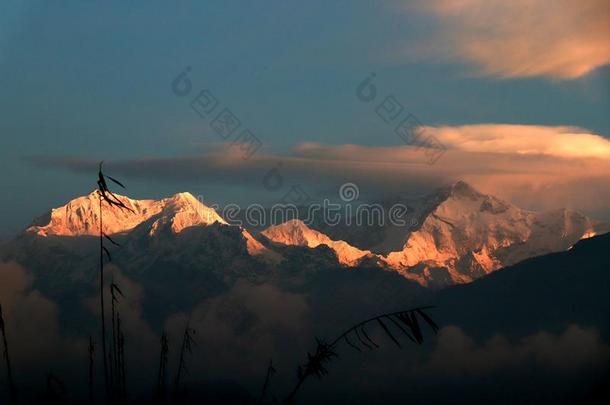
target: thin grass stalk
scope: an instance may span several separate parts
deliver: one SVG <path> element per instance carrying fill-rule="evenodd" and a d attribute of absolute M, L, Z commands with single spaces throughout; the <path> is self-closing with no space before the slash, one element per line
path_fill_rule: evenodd
<path fill-rule="evenodd" d="M 113 383 L 113 387 L 115 387 L 118 373 L 117 372 L 118 368 L 117 349 L 116 321 L 115 310 L 115 301 L 113 295 L 111 298 L 111 312 L 112 332 L 111 355 L 111 370 L 113 370 L 114 378 L 112 379 Z"/>
<path fill-rule="evenodd" d="M 104 372 L 104 380 L 105 386 L 106 402 L 110 402 L 110 391 L 109 378 L 107 354 L 106 341 L 105 311 L 104 298 L 104 265 L 103 226 L 103 218 L 102 203 L 103 197 L 100 192 L 99 210 L 100 212 L 100 233 L 99 237 L 100 241 L 100 297 L 101 317 L 102 339 L 102 352 Z"/>
<path fill-rule="evenodd" d="M 6 328 L 2 310 L 2 306 L 0 303 L 0 329 L 2 333 L 3 344 L 4 348 L 3 352 L 3 356 L 5 360 L 7 371 L 7 376 L 9 391 L 9 397 L 12 403 L 17 403 L 17 392 L 15 383 L 13 377 L 12 369 L 9 352 L 7 339 L 6 332 Z"/>
<path fill-rule="evenodd" d="M 346 331 L 337 337 L 330 345 L 330 346 L 334 347 L 351 332 L 360 328 L 366 324 L 370 322 L 375 321 L 382 318 L 387 317 L 397 316 L 408 312 L 411 313 L 417 312 L 429 309 L 434 308 L 434 306 L 427 306 L 421 307 L 416 308 L 406 311 L 399 311 L 386 314 L 370 318 L 355 325 L 346 330 Z"/>
<path fill-rule="evenodd" d="M 112 362 L 113 364 L 112 353 L 112 347 L 109 354 L 108 352 L 109 374 L 110 396 L 110 402 L 114 403 L 117 396 L 116 391 L 116 387 L 115 380 L 116 378 L 114 368 Z"/>
<path fill-rule="evenodd" d="M 182 371 L 184 366 L 184 359 L 185 351 L 187 336 L 188 331 L 187 333 L 188 325 L 184 332 L 181 348 L 177 373 L 174 385 L 174 394 L 177 398 L 179 391 L 180 383 Z"/>
<path fill-rule="evenodd" d="M 192 352 L 192 344 L 195 342 L 191 334 L 196 332 L 190 328 L 190 322 L 187 322 L 184 332 L 182 341 L 179 361 L 178 368 L 174 385 L 174 394 L 177 400 L 179 396 L 181 379 L 183 371 L 186 371 L 185 354 Z"/>
<path fill-rule="evenodd" d="M 120 317 L 117 313 L 116 321 L 117 337 L 116 346 L 117 356 L 116 361 L 117 361 L 115 373 L 116 373 L 115 378 L 115 384 L 114 391 L 115 401 L 119 402 L 122 397 L 122 381 L 121 370 L 120 361 L 121 363 L 120 354 L 120 332 L 121 322 Z"/>
<path fill-rule="evenodd" d="M 166 368 L 168 360 L 168 351 L 169 347 L 166 333 L 164 331 L 161 337 L 161 349 L 160 354 L 158 375 L 157 379 L 156 400 L 157 404 L 165 403 L 166 397 Z"/>
<path fill-rule="evenodd" d="M 89 352 L 89 368 L 88 373 L 89 377 L 88 381 L 89 391 L 89 400 L 90 404 L 94 404 L 94 365 L 94 349 L 95 351 L 94 345 L 93 338 L 91 335 L 89 338 L 88 354 Z"/>
<path fill-rule="evenodd" d="M 103 241 L 104 237 L 113 244 L 117 245 L 110 237 L 103 232 L 103 219 L 102 200 L 106 201 L 109 207 L 117 207 L 135 213 L 131 208 L 127 206 L 114 194 L 109 189 L 106 180 L 106 178 L 123 188 L 126 188 L 121 182 L 109 176 L 104 175 L 102 171 L 103 162 L 100 162 L 99 166 L 97 183 L 100 200 L 99 206 L 100 212 L 100 297 L 102 336 L 102 348 L 104 368 L 104 374 L 106 401 L 108 404 L 111 400 L 111 387 L 112 381 L 109 380 L 108 361 L 106 338 L 105 310 L 104 299 L 104 252 L 108 257 L 111 260 L 109 251 L 104 246 Z"/>
<path fill-rule="evenodd" d="M 258 403 L 262 402 L 265 396 L 269 386 L 272 377 L 275 373 L 276 371 L 272 363 L 272 359 L 270 359 L 269 362 L 263 387 L 259 398 Z"/>
<path fill-rule="evenodd" d="M 122 296 L 124 296 L 117 284 L 113 282 L 111 284 L 111 303 L 113 330 L 112 355 L 112 368 L 114 376 L 113 383 L 113 394 L 115 401 L 124 402 L 126 401 L 126 381 L 125 368 L 124 345 L 124 336 L 122 328 L 122 321 L 120 316 L 120 312 L 117 305 L 118 303 L 117 293 Z"/>
<path fill-rule="evenodd" d="M 64 403 L 63 397 L 67 394 L 67 389 L 63 381 L 59 379 L 52 371 L 47 374 L 47 383 L 46 387 L 47 391 L 47 403 L 58 404 Z"/>
<path fill-rule="evenodd" d="M 122 329 L 122 324 L 119 311 L 117 313 L 117 337 L 118 349 L 117 353 L 118 361 L 118 367 L 117 371 L 118 377 L 118 386 L 119 396 L 123 401 L 126 401 L 126 375 L 125 371 L 124 342 L 125 344 L 124 335 Z"/>
<path fill-rule="evenodd" d="M 286 403 L 292 403 L 297 393 L 302 385 L 309 376 L 314 375 L 321 377 L 328 373 L 323 364 L 338 356 L 334 349 L 341 341 L 345 341 L 348 345 L 356 349 L 361 350 L 349 341 L 348 336 L 353 333 L 361 344 L 371 350 L 380 347 L 370 337 L 365 329 L 366 324 L 377 322 L 389 338 L 400 347 L 399 343 L 383 322 L 384 319 L 395 322 L 394 317 L 403 323 L 403 326 L 396 325 L 410 340 L 420 345 L 423 341 L 420 327 L 417 321 L 417 313 L 431 327 L 434 332 L 438 331 L 438 326 L 423 311 L 434 307 L 426 306 L 403 311 L 388 313 L 376 316 L 365 320 L 354 325 L 341 334 L 329 344 L 317 339 L 317 346 L 316 351 L 313 355 L 308 352 L 308 361 L 304 367 L 299 366 L 298 371 L 298 379 L 296 385 L 283 402 Z M 411 330 L 411 333 L 407 332 L 407 328 Z"/>
<path fill-rule="evenodd" d="M 118 397 L 118 392 L 116 391 L 120 389 L 120 371 L 118 356 L 118 341 L 117 328 L 116 305 L 115 286 L 114 282 L 111 282 L 111 311 L 112 333 L 111 358 L 111 363 L 112 365 L 110 369 L 111 375 L 112 388 L 113 396 Z"/>

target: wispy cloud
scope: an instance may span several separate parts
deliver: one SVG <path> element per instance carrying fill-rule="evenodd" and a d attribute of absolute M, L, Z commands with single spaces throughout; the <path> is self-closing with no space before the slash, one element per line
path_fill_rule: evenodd
<path fill-rule="evenodd" d="M 462 61 L 474 65 L 477 74 L 495 76 L 504 78 L 542 76 L 558 79 L 574 79 L 587 74 L 596 68 L 610 63 L 610 3 L 605 0 L 517 0 L 513 1 L 493 0 L 443 0 L 433 1 L 419 0 L 416 7 L 408 7 L 432 16 L 439 21 L 439 32 L 423 44 L 421 51 L 427 57 Z"/>
<path fill-rule="evenodd" d="M 448 148 L 471 152 L 481 152 L 530 155 L 541 155 L 570 158 L 603 158 L 610 159 L 610 141 L 604 137 L 576 127 L 557 126 L 556 127 L 528 125 L 484 124 L 453 127 L 449 126 L 435 127 L 427 127 L 426 130 L 441 140 Z"/>

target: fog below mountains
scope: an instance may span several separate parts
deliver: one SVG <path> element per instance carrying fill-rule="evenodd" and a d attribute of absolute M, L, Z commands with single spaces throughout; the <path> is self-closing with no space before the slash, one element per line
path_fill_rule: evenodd
<path fill-rule="evenodd" d="M 155 386 L 159 356 L 161 330 L 167 330 L 169 341 L 168 388 L 171 392 L 183 330 L 187 322 L 196 330 L 194 350 L 187 360 L 188 372 L 183 380 L 192 400 L 258 399 L 269 359 L 278 373 L 273 377 L 266 400 L 284 397 L 296 381 L 296 368 L 315 347 L 315 338 L 331 340 L 354 323 L 380 313 L 430 304 L 439 306 L 429 313 L 442 328 L 436 336 L 426 329 L 424 345 L 417 346 L 404 339 L 401 350 L 378 329 L 370 328 L 371 338 L 381 346 L 376 350 L 359 352 L 343 344 L 338 347 L 339 357 L 328 365 L 329 375 L 320 380 L 308 379 L 298 399 L 302 401 L 401 402 L 513 402 L 522 399 L 559 402 L 580 399 L 593 393 L 608 375 L 610 360 L 608 313 L 608 260 L 602 253 L 609 240 L 607 235 L 581 242 L 571 251 L 537 258 L 466 285 L 432 292 L 395 274 L 364 269 L 352 270 L 327 268 L 308 273 L 295 269 L 278 277 L 260 280 L 237 278 L 224 288 L 192 305 L 182 304 L 175 309 L 170 298 L 164 300 L 157 290 L 150 295 L 143 283 L 146 275 L 124 274 L 118 266 L 106 268 L 124 294 L 118 305 L 124 325 L 128 392 L 131 399 L 146 402 Z M 87 346 L 89 334 L 96 340 L 96 393 L 102 392 L 99 340 L 99 307 L 93 281 L 72 280 L 74 284 L 83 286 L 65 299 L 50 285 L 37 281 L 41 276 L 14 262 L 0 263 L 0 291 L 13 365 L 21 395 L 30 399 L 44 395 L 46 376 L 50 371 L 66 384 L 65 399 L 86 399 Z M 171 281 L 162 287 L 172 298 L 178 294 Z M 5 368 L 0 366 L 0 379 L 5 380 Z M 0 387 L 0 395 L 6 395 L 5 386 Z M 167 308 L 160 317 L 158 307 Z"/>

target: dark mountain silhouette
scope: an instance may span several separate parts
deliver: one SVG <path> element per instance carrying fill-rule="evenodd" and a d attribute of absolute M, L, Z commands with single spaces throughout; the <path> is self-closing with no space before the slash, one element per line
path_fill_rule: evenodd
<path fill-rule="evenodd" d="M 570 250 L 532 258 L 498 271 L 467 285 L 450 287 L 437 293 L 433 300 L 437 304 L 439 321 L 443 323 L 454 323 L 470 331 L 482 334 L 503 333 L 509 335 L 520 335 L 527 332 L 543 329 L 557 332 L 572 323 L 596 327 L 606 338 L 610 338 L 610 233 L 580 241 Z"/>

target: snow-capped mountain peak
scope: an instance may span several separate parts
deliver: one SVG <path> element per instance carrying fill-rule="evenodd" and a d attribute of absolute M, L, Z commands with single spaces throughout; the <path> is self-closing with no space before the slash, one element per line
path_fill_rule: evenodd
<path fill-rule="evenodd" d="M 261 232 L 262 235 L 272 242 L 283 245 L 294 246 L 302 246 L 314 248 L 320 245 L 325 245 L 332 249 L 335 253 L 338 261 L 342 264 L 352 266 L 358 263 L 363 257 L 371 254 L 370 251 L 361 250 L 348 244 L 348 243 L 342 240 L 332 240 L 326 235 L 310 228 L 302 221 L 297 219 L 294 219 L 278 225 L 272 226 Z"/>
<path fill-rule="evenodd" d="M 464 283 L 527 258 L 555 251 L 567 250 L 573 243 L 595 231 L 595 223 L 579 213 L 563 210 L 540 213 L 525 210 L 493 196 L 484 194 L 461 181 L 436 193 L 438 204 L 429 211 L 420 227 L 410 234 L 402 249 L 388 254 L 384 259 L 387 265 L 424 284 L 434 283 L 439 279 L 444 279 L 443 283 Z"/>
<path fill-rule="evenodd" d="M 126 232 L 151 219 L 156 218 L 151 229 L 151 233 L 155 233 L 161 226 L 169 224 L 173 232 L 177 233 L 190 226 L 211 224 L 215 222 L 226 224 L 213 208 L 208 207 L 202 203 L 190 193 L 178 193 L 170 197 L 158 200 L 135 200 L 121 195 L 115 194 L 117 198 L 127 206 L 131 211 L 115 207 L 111 207 L 103 201 L 101 205 L 103 213 L 102 224 L 104 232 L 109 235 Z M 43 236 L 55 235 L 60 236 L 82 236 L 99 234 L 100 214 L 100 198 L 98 193 L 95 189 L 90 194 L 73 199 L 63 206 L 53 209 L 25 231 Z"/>
<path fill-rule="evenodd" d="M 213 208 L 206 205 L 190 193 L 180 193 L 158 200 L 139 200 L 117 195 L 129 211 L 102 203 L 104 233 L 110 235 L 124 233 L 135 246 L 155 246 L 151 249 L 176 245 L 177 252 L 183 252 L 177 246 L 184 242 L 193 248 L 196 256 L 205 250 L 205 260 L 215 260 L 215 254 L 228 251 L 260 257 L 272 264 L 278 263 L 284 258 L 280 246 L 297 246 L 313 248 L 323 245 L 334 251 L 338 263 L 350 267 L 365 265 L 381 266 L 395 271 L 426 286 L 441 286 L 458 283 L 466 283 L 498 269 L 531 257 L 568 249 L 580 239 L 608 231 L 608 227 L 600 224 L 579 213 L 563 209 L 540 213 L 525 210 L 493 196 L 482 193 L 464 182 L 458 182 L 420 199 L 413 200 L 413 212 L 417 219 L 417 227 L 359 227 L 355 230 L 370 237 L 358 239 L 351 228 L 328 229 L 324 232 L 314 229 L 297 219 L 267 228 L 260 234 L 271 243 L 263 244 L 245 228 L 229 225 Z M 73 199 L 63 206 L 53 209 L 26 230 L 26 234 L 44 237 L 49 236 L 99 236 L 100 216 L 100 195 L 95 191 L 87 195 Z"/>
<path fill-rule="evenodd" d="M 199 225 L 204 226 L 210 225 L 216 222 L 227 225 L 226 221 L 218 215 L 214 209 L 205 205 L 191 194 L 187 192 L 181 192 L 160 201 L 163 206 L 161 213 L 151 226 L 150 231 L 151 236 L 155 234 L 168 225 L 173 233 L 179 233 L 186 228 Z"/>
<path fill-rule="evenodd" d="M 388 226 L 374 229 L 370 238 L 358 238 L 348 233 L 355 229 L 344 228 L 328 229 L 331 236 L 310 228 L 300 221 L 296 220 L 270 227 L 261 234 L 278 244 L 313 247 L 324 244 L 334 250 L 340 263 L 349 266 L 359 265 L 364 257 L 372 259 L 369 263 L 376 263 L 396 271 L 408 278 L 427 286 L 441 286 L 458 283 L 467 283 L 486 274 L 528 258 L 552 252 L 567 250 L 577 241 L 599 232 L 599 224 L 583 215 L 569 210 L 557 210 L 540 213 L 525 210 L 494 196 L 482 193 L 464 181 L 459 181 L 418 200 L 410 201 L 419 224 L 416 228 L 410 228 Z M 366 226 L 355 230 L 364 233 L 370 232 Z"/>

